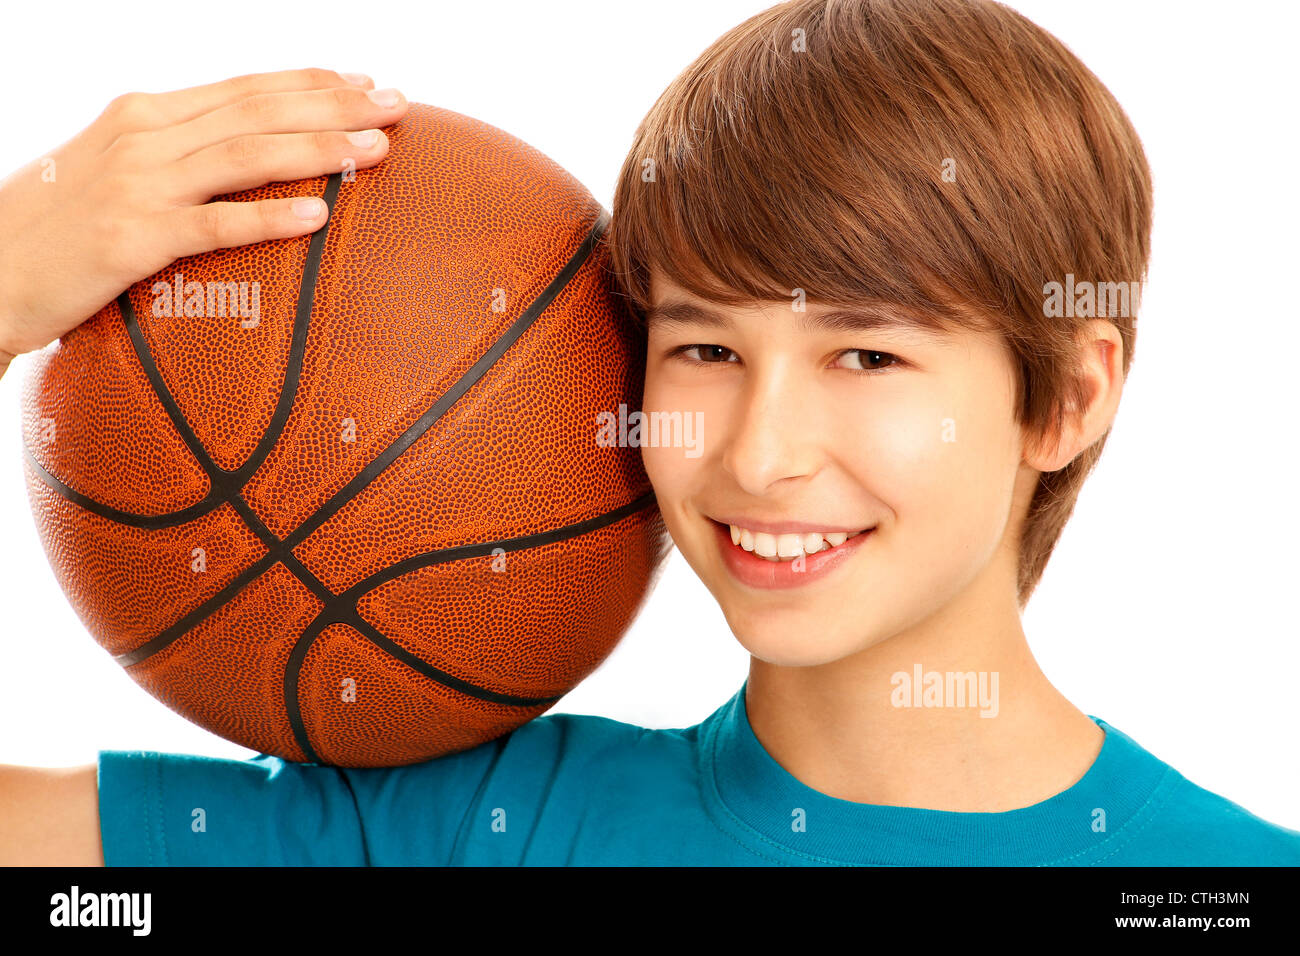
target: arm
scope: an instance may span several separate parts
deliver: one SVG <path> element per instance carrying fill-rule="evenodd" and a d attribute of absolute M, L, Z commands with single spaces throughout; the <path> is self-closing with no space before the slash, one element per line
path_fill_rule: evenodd
<path fill-rule="evenodd" d="M 104 860 L 100 837 L 96 766 L 91 764 L 81 767 L 53 769 L 0 765 L 0 865 L 45 865 L 104 866 Z"/>
<path fill-rule="evenodd" d="M 163 94 L 130 93 L 116 98 L 90 126 L 69 141 L 0 181 L 0 376 L 18 354 L 43 347 L 90 317 L 124 290 L 183 256 L 316 231 L 326 221 L 325 205 L 311 196 L 246 202 L 211 202 L 214 198 L 276 181 L 288 182 L 338 172 L 348 160 L 358 168 L 374 167 L 387 153 L 388 141 L 382 132 L 353 141 L 349 132 L 379 130 L 398 121 L 408 106 L 402 97 L 370 97 L 374 85 L 367 77 L 310 69 L 252 75 Z M 31 768 L 0 764 L 0 864 L 103 864 L 96 765 L 59 769 Z"/>
<path fill-rule="evenodd" d="M 348 161 L 363 169 L 376 165 L 387 152 L 388 140 L 379 128 L 397 122 L 407 109 L 402 96 L 372 98 L 372 80 L 358 76 L 354 84 L 333 71 L 310 69 L 243 76 L 213 84 L 161 94 L 130 93 L 115 99 L 85 131 L 0 181 L 0 375 L 15 355 L 42 347 L 91 316 L 127 288 L 180 258 L 212 250 L 313 232 L 325 223 L 326 206 L 313 196 L 251 202 L 211 202 L 211 198 L 277 181 L 287 182 L 339 172 Z M 373 131 L 370 136 L 351 141 L 350 131 Z"/>

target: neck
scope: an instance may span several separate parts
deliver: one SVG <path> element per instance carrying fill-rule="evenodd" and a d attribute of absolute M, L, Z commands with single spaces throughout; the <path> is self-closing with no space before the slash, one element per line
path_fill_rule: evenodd
<path fill-rule="evenodd" d="M 1022 629 L 1018 607 L 959 600 L 917 626 L 829 664 L 801 667 L 779 666 L 751 657 L 745 704 L 752 729 L 765 750 L 800 782 L 830 796 L 854 802 L 962 812 L 1001 812 L 1036 804 L 1073 785 L 1086 773 L 1099 752 L 1105 733 L 1050 683 L 1033 658 Z M 975 690 L 964 702 L 954 694 L 958 683 Z M 919 665 L 923 680 L 920 689 L 912 686 Z M 956 678 L 974 672 L 974 682 Z"/>

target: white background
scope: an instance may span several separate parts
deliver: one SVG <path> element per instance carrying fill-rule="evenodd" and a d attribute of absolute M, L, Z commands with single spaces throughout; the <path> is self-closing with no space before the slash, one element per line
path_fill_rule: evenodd
<path fill-rule="evenodd" d="M 1032 648 L 1049 677 L 1080 709 L 1107 720 L 1199 784 L 1274 822 L 1300 829 L 1300 773 L 1296 738 L 1300 637 L 1295 608 L 1300 510 L 1294 492 L 1298 241 L 1293 3 L 1018 0 L 1012 5 L 1063 39 L 1109 86 L 1138 128 L 1155 174 L 1154 256 L 1140 318 L 1136 357 L 1109 445 L 1024 617 Z M 90 122 L 113 95 L 131 90 L 164 91 L 249 72 L 317 65 L 369 73 L 379 85 L 485 120 L 540 148 L 576 175 L 608 209 L 616 176 L 638 121 L 667 84 L 722 32 L 769 5 L 761 0 L 504 3 L 261 3 L 14 4 L 6 9 L 0 174 L 44 153 Z M 151 699 L 93 642 L 58 589 L 35 532 L 22 479 L 17 399 L 24 358 L 0 382 L 0 590 L 6 615 L 0 649 L 0 762 L 56 766 L 92 762 L 98 749 L 151 749 L 243 758 L 253 753 L 205 732 Z M 675 552 L 656 593 L 615 654 L 557 707 L 658 728 L 700 722 L 740 687 L 749 661 L 708 593 Z"/>

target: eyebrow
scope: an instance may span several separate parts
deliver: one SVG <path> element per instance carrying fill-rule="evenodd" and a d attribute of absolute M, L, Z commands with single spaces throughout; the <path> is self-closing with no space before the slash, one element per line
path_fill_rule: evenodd
<path fill-rule="evenodd" d="M 906 331 L 917 332 L 936 339 L 946 339 L 947 335 L 939 326 L 908 312 L 874 305 L 863 305 L 848 309 L 796 313 L 796 328 L 803 332 L 853 333 L 887 331 Z M 685 300 L 670 300 L 650 306 L 644 313 L 647 326 L 654 325 L 670 330 L 687 326 L 720 329 L 732 327 L 731 319 L 721 313 Z"/>

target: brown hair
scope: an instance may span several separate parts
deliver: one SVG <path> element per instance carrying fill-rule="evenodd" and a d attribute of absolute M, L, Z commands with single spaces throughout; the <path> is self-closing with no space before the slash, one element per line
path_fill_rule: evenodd
<path fill-rule="evenodd" d="M 1067 411 L 1087 403 L 1074 334 L 1086 317 L 1048 317 L 1045 284 L 1073 277 L 1095 283 L 1145 281 L 1149 250 L 1152 202 L 1150 172 L 1137 133 L 1109 91 L 1061 42 L 1008 7 L 984 0 L 790 0 L 760 13 L 721 36 L 666 89 L 640 124 L 616 186 L 608 239 L 615 282 L 641 319 L 648 305 L 651 266 L 700 298 L 738 306 L 759 299 L 788 301 L 799 287 L 809 300 L 835 304 L 893 302 L 939 327 L 993 329 L 1008 343 L 1017 365 L 1017 424 L 1040 436 L 1059 428 Z M 1021 533 L 1017 596 L 1022 607 L 1037 584 L 1085 479 L 1104 448 L 1110 430 L 1062 469 L 1041 474 Z M 1119 318 L 1125 378 L 1134 352 L 1134 322 Z"/>

